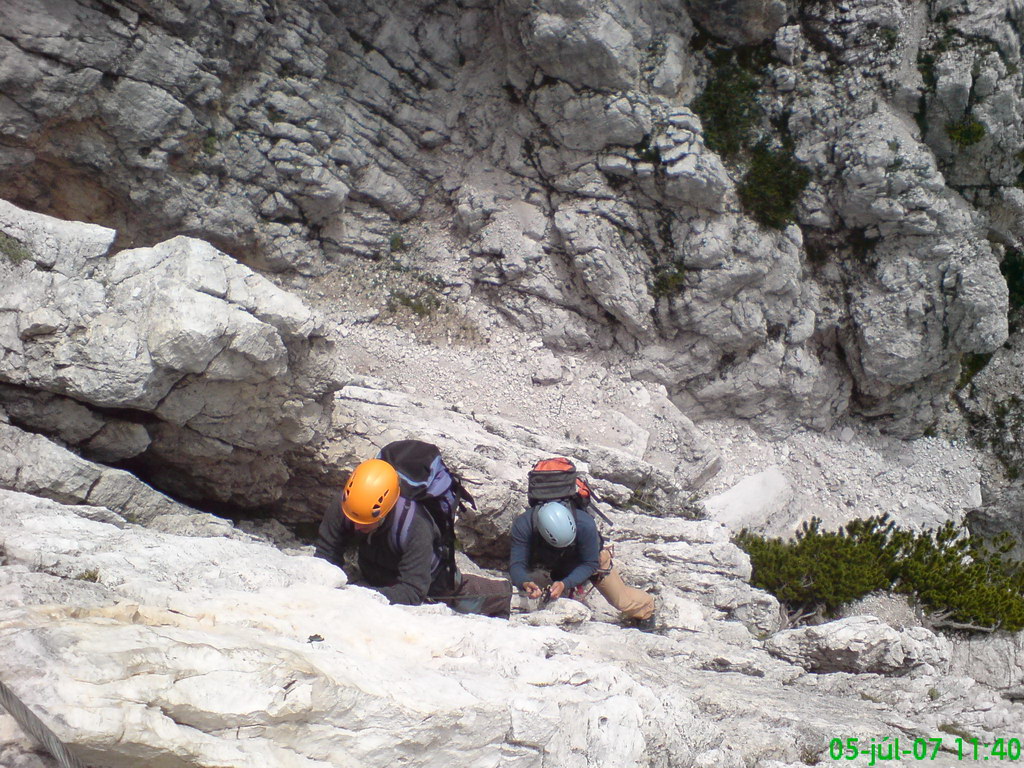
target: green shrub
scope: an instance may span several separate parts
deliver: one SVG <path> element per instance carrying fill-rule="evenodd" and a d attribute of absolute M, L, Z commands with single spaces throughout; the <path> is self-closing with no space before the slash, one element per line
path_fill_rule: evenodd
<path fill-rule="evenodd" d="M 975 144 L 981 141 L 986 134 L 986 130 L 983 124 L 972 118 L 966 117 L 957 122 L 946 124 L 946 130 L 947 134 L 953 143 L 961 147 L 967 147 Z"/>
<path fill-rule="evenodd" d="M 986 366 L 993 356 L 993 353 L 965 353 L 960 360 L 961 372 L 956 386 L 956 390 L 960 390 L 969 384 L 977 374 Z"/>
<path fill-rule="evenodd" d="M 934 91 L 936 86 L 935 63 L 935 57 L 933 53 L 926 52 L 923 49 L 918 52 L 917 61 L 918 68 L 922 76 L 923 81 L 927 90 Z"/>
<path fill-rule="evenodd" d="M 781 229 L 794 218 L 795 203 L 810 180 L 810 173 L 797 163 L 789 147 L 776 150 L 771 149 L 764 143 L 759 143 L 752 152 L 750 166 L 739 186 L 739 196 L 744 206 L 756 220 L 765 225 Z"/>
<path fill-rule="evenodd" d="M 650 163 L 656 165 L 660 165 L 661 161 L 661 156 L 659 148 L 651 143 L 651 134 L 645 134 L 641 140 L 633 147 L 640 161 Z"/>
<path fill-rule="evenodd" d="M 686 271 L 681 263 L 673 262 L 672 264 L 656 267 L 651 288 L 651 295 L 656 298 L 673 296 L 681 294 L 686 285 Z"/>
<path fill-rule="evenodd" d="M 400 306 L 405 307 L 421 318 L 429 317 L 440 307 L 441 302 L 439 297 L 425 290 L 421 290 L 411 293 L 397 289 L 392 292 L 388 307 L 393 311 Z"/>
<path fill-rule="evenodd" d="M 752 584 L 772 593 L 792 611 L 805 614 L 820 609 L 831 616 L 841 605 L 888 586 L 892 581 L 892 553 L 883 543 L 894 528 L 893 524 L 879 517 L 868 521 L 856 521 L 855 532 L 822 532 L 820 519 L 814 518 L 808 523 L 804 523 L 794 542 L 786 542 L 779 538 L 767 539 L 744 530 L 735 538 L 735 543 L 750 555 L 753 567 Z"/>
<path fill-rule="evenodd" d="M 12 263 L 17 264 L 32 258 L 31 252 L 21 241 L 0 231 L 0 253 Z"/>
<path fill-rule="evenodd" d="M 817 517 L 804 524 L 794 540 L 768 539 L 743 530 L 734 541 L 750 555 L 753 567 L 752 585 L 771 591 L 794 616 L 816 612 L 831 616 L 842 605 L 879 589 L 908 594 L 940 617 L 939 626 L 946 621 L 963 628 L 1001 628 L 1012 631 L 1024 628 L 1024 568 L 1020 562 L 1003 559 L 1010 546 L 1004 539 L 991 546 L 968 537 L 964 528 L 948 523 L 935 531 L 915 533 L 898 528 L 884 515 L 851 522 L 837 532 L 822 531 Z"/>
<path fill-rule="evenodd" d="M 754 127 L 761 118 L 762 111 L 755 98 L 760 86 L 760 81 L 754 74 L 735 63 L 729 62 L 717 66 L 701 94 L 693 101 L 693 108 L 702 120 L 706 145 L 719 154 L 728 158 L 734 157 L 749 143 Z"/>
<path fill-rule="evenodd" d="M 1024 254 L 1021 250 L 1014 248 L 1007 248 L 1000 265 L 1000 269 L 1006 281 L 1009 294 L 1009 315 L 1011 330 L 1016 330 L 1021 324 L 1020 320 L 1024 309 Z"/>
<path fill-rule="evenodd" d="M 214 156 L 219 150 L 219 137 L 214 133 L 209 133 L 204 138 L 201 144 L 201 149 L 204 154 Z"/>
<path fill-rule="evenodd" d="M 888 28 L 881 28 L 879 33 L 886 50 L 894 50 L 899 41 L 899 34 L 896 29 Z"/>

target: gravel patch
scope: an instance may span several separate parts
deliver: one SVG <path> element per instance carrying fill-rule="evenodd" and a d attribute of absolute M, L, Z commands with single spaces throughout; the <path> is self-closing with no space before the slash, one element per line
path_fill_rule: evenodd
<path fill-rule="evenodd" d="M 661 423 L 645 406 L 661 387 L 630 379 L 628 354 L 617 350 L 570 354 L 545 349 L 539 335 L 513 328 L 493 308 L 470 295 L 467 285 L 453 278 L 445 280 L 372 262 L 361 262 L 296 286 L 325 319 L 326 331 L 353 377 L 373 377 L 391 388 L 457 405 L 462 410 L 496 414 L 565 438 L 635 451 L 639 440 L 646 450 L 672 454 L 673 437 L 662 433 Z M 990 458 L 963 442 L 934 436 L 906 442 L 882 435 L 872 427 L 851 419 L 827 433 L 797 431 L 781 440 L 758 433 L 747 421 L 702 421 L 698 426 L 722 452 L 723 468 L 697 495 L 702 498 L 722 492 L 747 477 L 776 467 L 785 477 L 793 494 L 788 511 L 799 520 L 816 515 L 830 528 L 852 519 L 885 513 L 914 527 L 930 527 L 932 520 L 961 519 L 965 511 L 982 503 L 982 489 L 993 466 Z M 396 301 L 394 296 L 430 294 L 429 309 Z"/>

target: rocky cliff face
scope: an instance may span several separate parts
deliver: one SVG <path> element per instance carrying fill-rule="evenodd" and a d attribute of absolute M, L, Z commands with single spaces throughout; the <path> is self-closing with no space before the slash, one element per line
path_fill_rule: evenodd
<path fill-rule="evenodd" d="M 635 564 L 640 551 L 665 565 L 663 585 L 690 583 L 689 597 L 660 595 L 665 634 L 648 635 L 610 625 L 582 604 L 560 600 L 547 610 L 503 620 L 456 616 L 443 606 L 395 607 L 368 590 L 345 586 L 341 570 L 299 553 L 288 555 L 239 532 L 194 528 L 201 538 L 140 528 L 106 507 L 66 505 L 21 493 L 0 490 L 0 540 L 3 546 L 0 658 L 6 682 L 93 766 L 168 765 L 199 768 L 221 765 L 289 768 L 342 765 L 384 766 L 405 759 L 420 765 L 493 764 L 532 766 L 797 766 L 826 761 L 832 738 L 859 738 L 870 755 L 871 743 L 924 736 L 948 739 L 936 765 L 957 765 L 951 733 L 1010 734 L 1020 725 L 1024 704 L 1010 702 L 997 691 L 1024 679 L 1022 648 L 1005 639 L 962 647 L 955 666 L 950 642 L 920 627 L 898 629 L 861 615 L 816 628 L 782 632 L 763 642 L 713 604 L 723 591 L 702 588 L 723 577 L 730 550 L 717 523 L 662 525 L 622 561 Z M 7 716 L 0 716 L 0 760 L 18 768 L 50 768 Z M 984 686 L 963 673 L 968 668 L 996 675 Z M 731 549 L 737 573 L 745 560 Z"/>
<path fill-rule="evenodd" d="M 93 225 L 71 225 L 0 202 L 0 228 L 21 249 L 0 260 L 0 301 L 3 307 L 0 401 L 15 421 L 32 430 L 47 433 L 105 463 L 129 465 L 169 490 L 190 498 L 256 509 L 278 503 L 285 509 L 316 509 L 302 494 L 321 480 L 309 463 L 330 422 L 331 395 L 339 379 L 311 311 L 298 300 L 202 241 L 180 237 L 152 247 L 110 253 L 115 232 Z"/>
<path fill-rule="evenodd" d="M 350 3 L 90 3 L 17 1 L 0 9 L 4 135 L 0 141 L 1 195 L 36 210 L 114 225 L 129 243 L 149 244 L 181 232 L 199 235 L 249 264 L 314 273 L 333 263 L 397 255 L 488 301 L 555 348 L 619 347 L 634 353 L 634 377 L 663 384 L 691 418 L 741 414 L 783 431 L 796 420 L 822 429 L 850 410 L 880 420 L 901 435 L 917 435 L 933 421 L 957 375 L 961 355 L 993 351 L 1005 338 L 1006 291 L 997 265 L 1004 247 L 1018 247 L 1021 228 L 1018 10 L 1001 4 L 801 3 L 789 10 L 781 2 L 501 2 L 484 6 Z M 757 196 L 786 197 L 749 180 L 757 162 L 782 163 L 766 175 L 806 181 L 792 211 L 765 215 Z M 696 97 L 718 81 L 740 109 L 737 145 L 724 149 L 714 109 Z"/>
<path fill-rule="evenodd" d="M 749 585 L 750 561 L 729 539 L 741 525 L 783 534 L 813 513 L 832 525 L 883 511 L 918 529 L 961 518 L 970 506 L 977 531 L 999 530 L 1021 505 L 1019 491 L 994 492 L 1019 458 L 1018 332 L 1007 347 L 1007 274 L 1022 250 L 1020 5 L 784 2 L 778 0 L 409 2 L 166 0 L 11 0 L 0 5 L 0 271 L 0 667 L 5 681 L 93 766 L 531 765 L 790 767 L 826 761 L 832 738 L 889 739 L 1015 736 L 1023 719 L 1024 634 L 955 641 L 929 631 L 912 612 L 870 602 L 821 627 L 782 629 L 777 601 Z M 658 594 L 660 635 L 625 629 L 601 598 L 519 607 L 511 623 L 453 615 L 445 606 L 392 607 L 316 559 L 275 522 L 313 522 L 345 470 L 389 441 L 414 435 L 438 442 L 479 499 L 459 527 L 467 554 L 500 562 L 510 521 L 523 507 L 525 468 L 546 454 L 574 456 L 614 512 L 616 553 L 626 580 Z M 994 358 L 957 396 L 972 428 L 994 446 L 1003 468 L 943 441 L 899 442 L 878 432 L 917 436 L 945 409 L 965 355 Z M 8 716 L 0 716 L 0 763 L 23 768 L 52 767 Z M 185 505 L 275 517 L 247 530 Z M 721 416 L 751 420 L 773 443 Z"/>

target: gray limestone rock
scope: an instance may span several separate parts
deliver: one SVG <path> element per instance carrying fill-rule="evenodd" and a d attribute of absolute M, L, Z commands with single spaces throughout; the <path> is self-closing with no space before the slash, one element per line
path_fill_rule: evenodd
<path fill-rule="evenodd" d="M 788 12 L 780 0 L 669 3 L 506 0 L 490 11 L 444 2 L 429 9 L 399 2 L 385 14 L 369 2 L 201 6 L 184 13 L 172 0 L 153 1 L 145 15 L 115 0 L 106 13 L 72 0 L 55 13 L 39 0 L 23 0 L 0 9 L 0 113 L 7 130 L 0 146 L 1 195 L 65 217 L 105 222 L 130 242 L 161 242 L 183 231 L 197 234 L 256 267 L 320 273 L 333 263 L 386 256 L 399 223 L 412 239 L 450 218 L 459 223 L 452 239 L 410 254 L 410 262 L 433 264 L 553 347 L 635 351 L 637 376 L 661 383 L 690 417 L 747 416 L 780 433 L 794 419 L 821 430 L 852 409 L 903 435 L 918 435 L 934 421 L 953 383 L 959 356 L 994 349 L 1004 337 L 1002 280 L 985 233 L 1014 248 L 1024 231 L 1012 191 L 1020 168 L 1019 21 L 1003 7 L 974 1 L 941 10 L 871 0 L 850 5 L 802 4 Z M 812 180 L 796 203 L 796 227 L 781 233 L 756 225 L 738 194 L 746 164 L 718 156 L 706 143 L 711 130 L 690 108 L 719 65 L 693 44 L 692 14 L 705 32 L 733 46 L 769 42 L 774 55 L 752 69 L 763 116 L 746 146 L 764 137 L 788 146 Z M 254 325 L 227 350 L 184 349 L 201 329 L 153 329 L 158 361 L 238 380 L 249 366 L 280 369 L 281 350 Z M 65 331 L 48 306 L 25 314 L 17 327 L 0 317 L 0 339 L 13 346 Z M 114 317 L 104 316 L 92 333 L 129 354 L 137 352 Z"/>
<path fill-rule="evenodd" d="M 842 672 L 903 675 L 925 664 L 942 672 L 948 664 L 951 645 L 949 641 L 921 627 L 912 627 L 899 631 L 872 616 L 856 616 L 809 627 L 781 631 L 768 639 L 764 645 L 770 653 L 817 673 Z"/>
<path fill-rule="evenodd" d="M 1024 632 L 1010 633 L 998 632 L 987 636 L 958 638 L 953 641 L 951 656 L 951 668 L 954 674 L 962 674 L 997 689 L 1003 690 L 1012 689 L 1024 685 Z"/>
<path fill-rule="evenodd" d="M 533 383 L 540 385 L 548 385 L 555 384 L 563 380 L 565 373 L 561 364 L 554 355 L 549 353 L 543 359 L 532 376 Z"/>
<path fill-rule="evenodd" d="M 688 0 L 686 6 L 697 23 L 712 35 L 721 39 L 733 46 L 754 45 L 769 39 L 785 21 L 787 16 L 787 5 L 779 0 Z"/>
<path fill-rule="evenodd" d="M 779 467 L 771 467 L 761 473 L 745 478 L 731 488 L 717 495 L 703 499 L 701 503 L 709 519 L 722 523 L 735 533 L 745 529 L 769 537 L 791 537 L 802 521 L 793 519 L 786 511 L 794 493 L 790 483 Z"/>
<path fill-rule="evenodd" d="M 559 210 L 554 217 L 554 225 L 565 248 L 571 256 L 574 267 L 581 276 L 588 292 L 604 309 L 612 315 L 633 335 L 640 338 L 649 337 L 652 331 L 650 318 L 654 303 L 647 289 L 646 261 L 629 252 L 623 252 L 619 233 L 611 223 L 596 216 L 580 215 L 572 210 Z"/>
<path fill-rule="evenodd" d="M 1021 368 L 1024 357 L 1024 339 L 1017 328 L 1004 346 L 997 350 L 986 360 L 984 355 L 965 362 L 962 386 L 956 391 L 955 400 L 967 418 L 971 437 L 992 453 L 1013 476 L 1024 461 L 1021 442 L 1024 437 L 1024 414 L 1019 393 L 1024 385 Z M 988 504 L 989 510 L 978 514 L 979 525 L 983 526 L 985 520 L 996 521 L 1001 515 L 996 511 L 1002 508 L 1011 520 L 1017 505 L 1018 491 L 1012 487 L 1007 489 L 1003 497 Z M 1015 308 L 1014 315 L 1019 315 L 1019 309 Z"/>
<path fill-rule="evenodd" d="M 987 734 L 1008 730 L 1021 706 L 999 701 L 968 678 L 921 674 L 882 681 L 877 675 L 808 675 L 767 655 L 741 625 L 698 615 L 680 599 L 673 613 L 689 620 L 660 637 L 584 619 L 589 609 L 566 601 L 513 622 L 455 615 L 443 606 L 390 606 L 376 593 L 346 585 L 342 571 L 316 558 L 288 556 L 254 540 L 202 539 L 104 523 L 96 508 L 70 507 L 7 491 L 0 493 L 0 583 L 4 584 L 0 652 L 7 683 L 89 764 L 175 761 L 202 764 L 331 766 L 343 757 L 367 766 L 386 766 L 411 749 L 435 759 L 567 764 L 577 759 L 632 768 L 664 764 L 788 766 L 823 757 L 834 733 L 852 733 L 867 740 L 890 729 L 909 734 L 934 731 L 936 715 Z M 0 754 L 13 765 L 32 765 L 26 744 L 6 718 L 0 721 Z M 382 745 L 366 739 L 384 712 L 400 726 Z M 569 631 L 545 625 L 559 619 Z"/>
<path fill-rule="evenodd" d="M 191 518 L 214 531 L 208 535 L 225 536 L 226 523 L 211 515 L 197 513 L 151 488 L 130 473 L 87 461 L 40 435 L 25 432 L 7 423 L 0 424 L 0 488 L 24 494 L 31 494 L 66 504 L 108 508 L 111 521 L 123 525 L 127 522 L 150 525 L 164 525 L 158 521 L 166 519 L 186 520 Z"/>
<path fill-rule="evenodd" d="M 502 3 L 502 9 L 509 17 L 506 23 L 506 34 L 522 47 L 530 63 L 548 75 L 576 86 L 608 91 L 625 89 L 635 84 L 639 74 L 640 64 L 636 41 L 622 10 L 617 8 L 618 14 L 597 6 L 579 2 L 543 2 L 530 4 L 517 0 Z"/>
<path fill-rule="evenodd" d="M 1009 188 L 1016 184 L 1021 162 L 1013 153 L 1024 137 L 1020 123 L 1024 107 L 1021 97 L 1019 25 L 1005 9 L 972 1 L 959 8 L 935 12 L 930 29 L 922 41 L 923 113 L 924 139 L 939 158 L 949 185 L 965 191 L 975 187 Z"/>
<path fill-rule="evenodd" d="M 324 434 L 334 379 L 312 313 L 298 300 L 200 240 L 177 238 L 150 248 L 126 250 L 103 259 L 113 234 L 89 225 L 73 226 L 8 206 L 0 210 L 0 228 L 27 243 L 33 256 L 18 263 L 0 261 L 4 279 L 0 295 L 10 339 L 3 342 L 0 377 L 5 384 L 0 398 L 16 421 L 59 437 L 101 461 L 116 461 L 132 457 L 176 493 L 254 507 L 288 497 L 283 488 L 301 469 L 303 457 Z M 38 308 L 45 307 L 55 318 L 48 333 L 39 332 Z M 283 505 L 310 505 L 303 493 Z"/>
<path fill-rule="evenodd" d="M 1007 535 L 1013 546 L 1006 556 L 1024 562 L 1024 486 L 1018 481 L 1001 491 L 985 505 L 967 512 L 966 521 L 972 535 L 991 541 L 997 537 Z"/>

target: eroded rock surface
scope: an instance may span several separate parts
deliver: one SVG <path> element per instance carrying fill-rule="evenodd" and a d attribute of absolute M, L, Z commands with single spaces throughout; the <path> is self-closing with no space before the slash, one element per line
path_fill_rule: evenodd
<path fill-rule="evenodd" d="M 768 655 L 741 623 L 710 617 L 702 624 L 679 602 L 677 615 L 691 619 L 658 637 L 557 611 L 550 618 L 574 631 L 456 615 L 443 606 L 399 607 L 362 588 L 346 586 L 341 570 L 308 556 L 290 556 L 250 539 L 194 538 L 140 528 L 96 507 L 64 505 L 21 493 L 0 490 L 0 584 L 0 652 L 6 683 L 89 763 L 116 766 L 163 762 L 198 768 L 226 765 L 293 768 L 345 764 L 392 766 L 397 756 L 412 755 L 429 766 L 472 761 L 534 766 L 597 763 L 616 766 L 715 765 L 791 766 L 822 757 L 836 732 L 865 739 L 934 732 L 944 722 L 982 735 L 1006 732 L 1021 720 L 1022 707 L 963 677 L 952 678 L 918 667 L 899 679 L 860 674 L 814 675 Z M 38 768 L 48 765 L 5 714 L 0 717 L 0 753 L 7 764 Z"/>
<path fill-rule="evenodd" d="M 308 452 L 323 438 L 330 416 L 331 392 L 338 386 L 336 368 L 312 314 L 300 301 L 202 241 L 181 237 L 154 246 L 110 253 L 114 232 L 93 225 L 65 223 L 0 202 L 0 230 L 24 245 L 26 258 L 0 260 L 0 401 L 16 424 L 53 435 L 87 455 L 108 462 L 132 460 L 133 466 L 157 479 L 163 487 L 185 496 L 256 509 L 279 501 L 285 508 L 310 508 L 310 500 L 287 489 L 307 471 Z"/>
<path fill-rule="evenodd" d="M 827 429 L 849 411 L 871 416 L 899 435 L 920 435 L 937 417 L 965 354 L 992 352 L 1005 338 L 1006 293 L 998 268 L 1002 247 L 1020 247 L 1024 206 L 1014 185 L 1021 168 L 1019 9 L 972 2 L 941 9 L 876 1 L 847 6 L 769 1 L 588 3 L 504 0 L 492 8 L 398 3 L 383 11 L 374 3 L 327 0 L 283 6 L 266 0 L 239 7 L 153 2 L 143 14 L 127 3 L 66 2 L 55 12 L 37 0 L 21 0 L 0 8 L 0 111 L 8 128 L 0 142 L 1 194 L 33 209 L 115 225 L 127 240 L 154 242 L 184 231 L 202 236 L 247 263 L 311 273 L 368 258 L 412 262 L 543 338 L 554 349 L 620 348 L 634 355 L 634 376 L 662 384 L 690 418 L 747 416 L 780 433 L 797 423 Z M 721 154 L 696 100 L 732 55 L 727 46 L 761 45 L 746 69 L 756 85 L 757 120 L 737 158 Z M 791 156 L 811 178 L 784 229 L 763 226 L 742 191 L 750 153 L 760 140 Z M 53 324 L 44 312 L 25 327 L 30 334 Z"/>
<path fill-rule="evenodd" d="M 767 641 L 766 648 L 775 655 L 814 672 L 844 672 L 886 674 L 904 674 L 918 665 L 929 664 L 942 673 L 950 657 L 950 643 L 922 627 L 911 627 L 898 631 L 874 616 L 854 616 L 821 625 L 779 632 Z"/>

